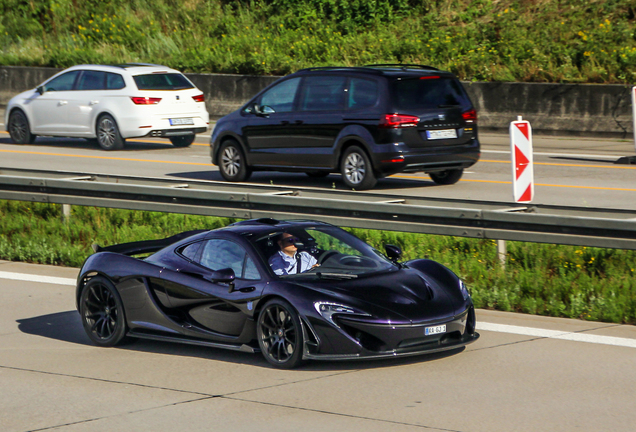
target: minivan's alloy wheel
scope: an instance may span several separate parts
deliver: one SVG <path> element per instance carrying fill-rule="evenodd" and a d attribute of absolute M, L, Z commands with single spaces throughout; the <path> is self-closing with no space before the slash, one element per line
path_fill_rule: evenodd
<path fill-rule="evenodd" d="M 347 149 L 342 157 L 341 168 L 344 183 L 349 187 L 360 190 L 369 189 L 376 185 L 377 180 L 374 174 L 372 165 L 365 152 L 356 145 Z"/>
<path fill-rule="evenodd" d="M 172 137 L 170 139 L 171 143 L 176 147 L 186 147 L 190 146 L 193 142 L 195 138 L 195 137 L 194 133 L 193 135 L 189 135 Z"/>
<path fill-rule="evenodd" d="M 444 171 L 428 173 L 433 181 L 437 184 L 442 185 L 449 185 L 457 183 L 463 175 L 463 169 L 452 169 Z"/>
<path fill-rule="evenodd" d="M 222 177 L 229 181 L 245 181 L 251 176 L 251 170 L 247 167 L 244 155 L 238 143 L 233 140 L 228 140 L 221 145 L 218 164 Z"/>
<path fill-rule="evenodd" d="M 35 135 L 31 134 L 29 124 L 25 114 L 19 109 L 12 112 L 9 119 L 9 123 L 8 127 L 11 139 L 15 144 L 29 144 L 34 142 L 36 137 Z"/>
<path fill-rule="evenodd" d="M 287 302 L 281 299 L 274 299 L 267 302 L 259 315 L 257 327 L 257 335 L 259 346 L 266 360 L 273 365 L 280 368 L 293 368 L 299 365 L 302 361 L 303 342 L 302 329 L 298 315 L 292 306 Z"/>
<path fill-rule="evenodd" d="M 101 148 L 105 150 L 118 150 L 123 148 L 124 144 L 124 140 L 121 136 L 115 121 L 109 114 L 105 114 L 98 119 L 96 132 L 97 136 L 97 140 Z"/>
<path fill-rule="evenodd" d="M 125 338 L 126 326 L 122 301 L 113 284 L 105 278 L 101 277 L 93 277 L 86 285 L 81 294 L 79 305 L 79 309 L 84 329 L 91 340 L 98 345 L 103 346 L 114 346 L 122 342 Z"/>

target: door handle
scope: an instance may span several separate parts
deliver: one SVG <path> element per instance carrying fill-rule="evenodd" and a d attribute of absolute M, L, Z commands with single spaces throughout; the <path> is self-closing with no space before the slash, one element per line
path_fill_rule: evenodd
<path fill-rule="evenodd" d="M 296 120 L 294 123 L 294 124 L 299 125 L 303 124 L 304 122 L 301 120 Z"/>
<path fill-rule="evenodd" d="M 67 105 L 68 103 L 68 101 L 59 101 L 58 106 L 60 106 Z"/>
<path fill-rule="evenodd" d="M 99 101 L 97 100 L 93 100 L 89 102 L 89 105 L 94 105 L 99 103 Z"/>
<path fill-rule="evenodd" d="M 289 123 L 289 121 L 284 120 L 279 123 L 282 125 L 288 125 Z"/>

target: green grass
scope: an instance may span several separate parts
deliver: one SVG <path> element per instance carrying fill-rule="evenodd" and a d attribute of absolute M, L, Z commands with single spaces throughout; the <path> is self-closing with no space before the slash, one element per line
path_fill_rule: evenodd
<path fill-rule="evenodd" d="M 384 243 L 399 245 L 404 252 L 403 260 L 425 257 L 438 261 L 449 267 L 467 282 L 477 307 L 542 315 L 600 321 L 636 324 L 636 280 L 634 276 L 636 251 L 514 242 L 508 242 L 507 264 L 505 270 L 499 265 L 495 241 L 475 239 L 356 229 L 350 229 L 353 233 L 379 250 L 384 250 Z M 5 201 L 0 201 L 0 259 L 78 267 L 91 252 L 92 243 L 107 245 L 132 241 L 164 238 L 186 230 L 206 228 L 211 229 L 227 225 L 233 219 L 74 206 L 72 210 L 72 223 L 62 223 L 61 205 Z"/>
<path fill-rule="evenodd" d="M 164 64 L 189 72 L 202 72 L 282 75 L 306 67 L 329 65 L 358 65 L 389 62 L 428 64 L 454 72 L 463 80 L 497 81 L 623 83 L 633 83 L 636 79 L 636 3 L 632 0 L 545 0 L 523 1 L 501 0 L 114 0 L 0 0 L 0 64 L 65 67 L 81 63 L 151 62 Z"/>

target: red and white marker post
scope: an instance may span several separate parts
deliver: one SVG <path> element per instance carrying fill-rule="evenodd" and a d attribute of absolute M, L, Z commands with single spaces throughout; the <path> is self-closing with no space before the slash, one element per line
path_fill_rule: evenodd
<path fill-rule="evenodd" d="M 636 148 L 636 86 L 635 86 L 631 88 L 631 93 L 633 116 L 633 130 L 634 140 L 635 150 Z"/>
<path fill-rule="evenodd" d="M 524 120 L 519 115 L 518 120 L 510 123 L 510 134 L 512 167 L 513 189 L 513 195 L 515 202 L 526 203 L 531 202 L 534 196 L 533 157 L 532 140 L 532 129 L 530 123 Z"/>

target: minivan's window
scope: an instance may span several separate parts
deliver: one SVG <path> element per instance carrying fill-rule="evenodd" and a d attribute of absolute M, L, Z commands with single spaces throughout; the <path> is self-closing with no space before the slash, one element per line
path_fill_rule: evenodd
<path fill-rule="evenodd" d="M 76 70 L 64 74 L 57 77 L 53 79 L 44 85 L 44 91 L 66 91 L 73 90 L 73 85 L 75 81 L 77 76 L 81 72 Z"/>
<path fill-rule="evenodd" d="M 83 71 L 78 83 L 77 90 L 100 90 L 104 89 L 105 81 L 105 72 L 99 71 L 87 70 Z"/>
<path fill-rule="evenodd" d="M 464 108 L 469 108 L 471 104 L 462 86 L 457 80 L 448 78 L 419 79 L 418 78 L 395 81 L 393 86 L 394 90 L 396 108 L 399 110 L 407 110 L 458 106 Z"/>
<path fill-rule="evenodd" d="M 300 80 L 300 78 L 295 78 L 284 81 L 268 90 L 260 97 L 260 106 L 268 106 L 272 108 L 277 112 L 291 112 L 293 109 L 293 105 Z"/>
<path fill-rule="evenodd" d="M 106 89 L 113 90 L 122 89 L 125 87 L 125 83 L 123 78 L 121 75 L 113 73 L 108 73 L 106 74 L 107 78 L 107 85 Z"/>
<path fill-rule="evenodd" d="M 181 74 L 175 73 L 152 73 L 154 74 L 138 75 L 133 77 L 136 84 L 139 90 L 178 90 L 194 88 L 191 82 L 186 77 Z"/>
<path fill-rule="evenodd" d="M 359 109 L 371 107 L 376 103 L 378 96 L 378 85 L 377 81 L 370 80 L 366 79 L 352 78 L 350 82 L 347 101 L 347 107 L 351 109 Z"/>
<path fill-rule="evenodd" d="M 305 111 L 328 110 L 337 110 L 342 109 L 344 100 L 346 77 L 342 76 L 330 76 L 312 76 L 306 77 L 303 86 L 301 98 L 301 110 Z"/>
<path fill-rule="evenodd" d="M 201 265 L 215 271 L 230 268 L 234 271 L 236 277 L 244 279 L 255 280 L 260 279 L 260 275 L 253 261 L 242 246 L 230 241 L 218 239 L 214 239 L 206 242 L 200 260 Z"/>

